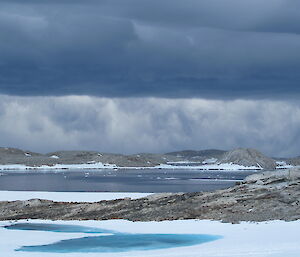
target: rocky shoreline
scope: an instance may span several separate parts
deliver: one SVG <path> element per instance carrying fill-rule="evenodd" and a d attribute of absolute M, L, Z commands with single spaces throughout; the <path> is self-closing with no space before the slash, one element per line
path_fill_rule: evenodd
<path fill-rule="evenodd" d="M 55 220 L 93 220 L 124 219 L 132 221 L 155 221 L 189 219 L 201 219 L 220 220 L 224 222 L 236 223 L 242 221 L 249 221 L 258 222 L 270 220 L 281 220 L 290 221 L 300 219 L 300 169 L 292 169 L 288 170 L 260 173 L 250 176 L 236 186 L 223 190 L 219 190 L 214 192 L 196 193 L 156 194 L 143 198 L 133 200 L 129 198 L 107 201 L 102 201 L 94 203 L 58 202 L 36 199 L 25 201 L 0 202 L 0 220 L 40 219 Z"/>

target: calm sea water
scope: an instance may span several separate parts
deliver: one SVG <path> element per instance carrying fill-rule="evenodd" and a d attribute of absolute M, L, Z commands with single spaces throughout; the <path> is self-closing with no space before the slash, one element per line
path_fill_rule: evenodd
<path fill-rule="evenodd" d="M 106 170 L 100 171 L 59 171 L 32 171 L 28 172 L 12 171 L 0 172 L 0 190 L 41 191 L 68 192 L 68 191 L 81 192 L 186 192 L 209 191 L 230 187 L 247 176 L 255 172 L 249 171 L 221 171 L 169 170 L 121 170 L 111 171 Z"/>

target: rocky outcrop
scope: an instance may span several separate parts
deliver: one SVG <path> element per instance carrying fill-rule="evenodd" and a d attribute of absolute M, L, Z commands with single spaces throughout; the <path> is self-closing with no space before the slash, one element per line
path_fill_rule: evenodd
<path fill-rule="evenodd" d="M 102 201 L 95 203 L 64 203 L 35 199 L 27 201 L 0 202 L 0 220 L 37 219 L 66 220 L 88 220 L 125 219 L 133 221 L 154 221 L 188 219 L 202 219 L 221 220 L 225 222 L 256 221 L 277 220 L 284 220 L 288 221 L 300 219 L 300 170 L 286 170 L 282 171 L 269 172 L 252 175 L 242 182 L 231 188 L 213 192 L 197 193 L 175 194 L 157 194 L 144 198 L 133 200 L 129 198 L 109 201 Z"/>
<path fill-rule="evenodd" d="M 276 169 L 276 161 L 264 155 L 260 152 L 254 149 L 246 148 L 239 148 L 225 153 L 224 156 L 220 159 L 220 163 L 231 163 L 249 167 L 253 166 L 259 168 L 272 170 Z"/>

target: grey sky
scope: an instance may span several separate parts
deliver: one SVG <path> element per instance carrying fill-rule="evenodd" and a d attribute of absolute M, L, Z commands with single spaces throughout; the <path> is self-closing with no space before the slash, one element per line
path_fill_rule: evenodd
<path fill-rule="evenodd" d="M 200 0 L 167 0 L 161 1 L 133 0 L 0 0 L 0 144 L 44 152 L 61 149 L 91 149 L 103 151 L 131 153 L 136 152 L 162 152 L 187 149 L 255 147 L 270 155 L 285 156 L 299 155 L 300 109 L 299 105 L 300 89 L 300 0 Z"/>
<path fill-rule="evenodd" d="M 116 99 L 81 96 L 49 97 L 18 97 L 0 96 L 0 119 L 1 123 L 0 130 L 1 144 L 45 152 L 63 149 L 75 149 L 98 150 L 106 152 L 133 153 L 140 152 L 165 152 L 184 149 L 203 149 L 210 148 L 231 149 L 238 146 L 245 147 L 254 147 L 272 156 L 299 156 L 300 132 L 300 103 L 276 101 L 239 100 L 231 101 L 195 99 L 123 98 Z"/>
<path fill-rule="evenodd" d="M 72 94 L 114 97 L 149 96 L 162 97 L 199 97 L 220 99 L 255 98 L 277 98 L 299 97 L 300 67 L 300 17 L 297 11 L 300 7 L 299 1 L 291 0 L 242 1 L 236 0 L 221 1 L 217 0 L 194 1 L 169 0 L 161 1 L 127 0 L 45 1 L 20 1 L 0 1 L 0 31 L 2 39 L 0 43 L 0 93 L 16 95 L 67 95 Z"/>

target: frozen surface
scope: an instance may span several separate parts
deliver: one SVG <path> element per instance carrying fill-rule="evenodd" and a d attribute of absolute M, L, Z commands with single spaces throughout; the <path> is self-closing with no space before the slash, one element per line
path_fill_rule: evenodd
<path fill-rule="evenodd" d="M 61 224 L 48 224 L 44 222 L 42 223 L 34 223 L 30 222 L 22 223 L 18 222 L 4 227 L 7 229 L 12 230 L 38 231 L 64 233 L 80 233 L 93 234 L 114 233 L 114 231 L 106 230 L 97 228 L 82 226 L 77 225 Z"/>
<path fill-rule="evenodd" d="M 118 252 L 141 251 L 164 249 L 178 247 L 191 246 L 205 243 L 216 240 L 222 237 L 212 235 L 190 234 L 140 234 L 118 233 L 117 234 L 94 236 L 87 236 L 79 238 L 59 241 L 52 244 L 35 246 L 24 246 L 16 250 L 18 251 L 25 252 L 70 253 L 89 253 Z"/>
<path fill-rule="evenodd" d="M 236 164 L 230 163 L 224 163 L 220 164 L 208 164 L 196 166 L 182 166 L 178 165 L 174 166 L 167 164 L 162 164 L 158 166 L 157 167 L 157 168 L 166 169 L 185 169 L 208 170 L 262 170 L 262 168 L 254 166 L 244 166 Z"/>
<path fill-rule="evenodd" d="M 280 169 L 289 169 L 295 167 L 295 166 L 288 164 L 284 161 L 276 161 L 276 163 L 277 167 L 275 168 Z"/>
<path fill-rule="evenodd" d="M 132 222 L 121 220 L 111 220 L 109 221 L 74 221 L 70 222 L 62 221 L 57 222 L 47 221 L 19 221 L 22 222 L 56 224 L 64 224 L 76 226 L 80 226 L 117 231 L 124 233 L 155 234 L 198 234 L 219 235 L 224 237 L 218 240 L 191 246 L 167 249 L 140 251 L 134 251 L 118 253 L 64 253 L 63 257 L 142 257 L 227 257 L 299 257 L 300 247 L 299 230 L 300 232 L 300 221 L 288 222 L 278 221 L 258 223 L 225 224 L 220 222 L 191 220 L 181 221 L 149 222 Z M 61 254 L 53 253 L 20 252 L 15 250 L 23 246 L 46 245 L 60 241 L 85 237 L 86 233 L 58 233 L 43 231 L 32 231 L 8 230 L 2 227 L 0 230 L 0 250 L 1 256 L 10 257 L 51 257 L 62 256 Z M 9 222 L 0 222 L 0 226 L 9 225 Z M 113 243 L 118 244 L 118 239 Z"/>
<path fill-rule="evenodd" d="M 32 167 L 33 166 L 28 166 L 20 164 L 18 164 L 0 165 L 0 170 L 58 170 L 77 169 L 112 169 L 117 168 L 117 166 L 113 164 L 104 164 L 100 162 L 97 163 L 75 164 L 56 164 L 52 166 L 45 165 Z"/>
<path fill-rule="evenodd" d="M 85 169 L 86 170 L 91 169 L 89 170 L 98 169 L 177 169 L 200 170 L 261 170 L 262 168 L 254 166 L 244 166 L 231 163 L 214 164 L 196 165 L 191 166 L 183 164 L 191 164 L 195 162 L 180 162 L 172 163 L 178 165 L 165 164 L 161 164 L 157 166 L 153 167 L 119 167 L 114 164 L 104 164 L 100 162 L 96 163 L 91 162 L 84 164 L 58 164 L 51 166 L 45 166 L 47 165 L 33 167 L 24 165 L 17 164 L 5 165 L 0 165 L 0 170 L 59 170 L 70 170 L 70 169 L 74 170 L 78 169 L 81 170 Z"/>
<path fill-rule="evenodd" d="M 120 199 L 128 197 L 134 199 L 141 198 L 151 194 L 149 193 L 134 193 L 112 192 L 113 193 L 99 192 L 95 193 L 89 192 L 41 192 L 19 191 L 0 191 L 0 201 L 9 201 L 22 200 L 37 199 L 35 198 L 42 199 L 51 200 L 61 202 L 96 202 L 104 200 L 109 200 Z"/>

